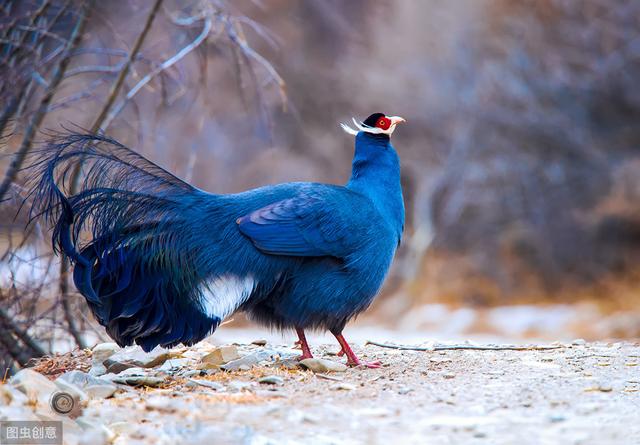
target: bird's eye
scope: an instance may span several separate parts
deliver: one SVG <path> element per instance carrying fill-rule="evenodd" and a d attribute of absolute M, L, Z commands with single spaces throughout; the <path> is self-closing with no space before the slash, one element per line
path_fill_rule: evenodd
<path fill-rule="evenodd" d="M 390 124 L 390 120 L 384 117 L 383 117 L 379 119 L 376 126 L 381 129 L 386 130 L 389 128 Z"/>

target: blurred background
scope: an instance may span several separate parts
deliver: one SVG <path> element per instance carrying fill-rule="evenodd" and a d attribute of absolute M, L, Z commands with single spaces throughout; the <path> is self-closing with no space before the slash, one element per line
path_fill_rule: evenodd
<path fill-rule="evenodd" d="M 636 266 L 640 252 L 640 5 L 636 0 L 257 0 L 129 1 L 5 0 L 0 3 L 0 130 L 2 137 L 0 204 L 0 353 L 8 369 L 45 353 L 89 346 L 105 336 L 68 280 L 68 267 L 51 253 L 48 228 L 36 222 L 27 228 L 28 212 L 18 210 L 27 195 L 25 166 L 37 161 L 37 146 L 62 128 L 104 131 L 196 186 L 217 193 L 237 192 L 260 185 L 297 180 L 344 183 L 349 176 L 354 138 L 341 131 L 337 123 L 379 112 L 403 116 L 409 122 L 397 130 L 392 140 L 402 159 L 407 222 L 404 240 L 382 294 L 356 325 L 441 338 L 488 336 L 515 339 L 627 338 L 640 336 L 640 271 Z M 246 326 L 240 316 L 232 324 Z"/>

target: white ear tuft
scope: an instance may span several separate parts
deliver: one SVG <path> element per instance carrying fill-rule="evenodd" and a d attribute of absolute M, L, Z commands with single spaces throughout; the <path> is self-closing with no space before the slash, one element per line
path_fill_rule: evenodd
<path fill-rule="evenodd" d="M 358 134 L 358 131 L 354 129 L 343 123 L 340 123 L 342 130 L 349 134 L 355 136 Z"/>
<path fill-rule="evenodd" d="M 356 119 L 352 118 L 355 125 L 358 129 L 360 131 L 361 131 L 372 134 L 378 134 L 383 133 L 384 130 L 380 129 L 382 128 L 374 127 L 370 127 L 361 122 L 356 121 Z"/>
<path fill-rule="evenodd" d="M 353 123 L 357 129 L 354 129 L 343 123 L 340 124 L 343 130 L 348 133 L 355 136 L 360 132 L 364 132 L 372 134 L 382 134 L 386 132 L 380 128 L 376 127 L 371 127 L 364 125 L 364 123 L 358 121 L 354 118 L 352 118 Z"/>

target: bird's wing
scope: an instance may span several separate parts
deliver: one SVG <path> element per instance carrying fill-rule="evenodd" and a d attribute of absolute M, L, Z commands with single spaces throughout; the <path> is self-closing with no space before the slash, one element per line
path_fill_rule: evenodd
<path fill-rule="evenodd" d="M 296 196 L 270 204 L 237 219 L 239 231 L 249 238 L 258 249 L 268 254 L 309 257 L 328 256 L 342 258 L 355 250 L 367 231 L 367 221 L 371 215 L 369 202 L 365 198 L 346 189 L 330 188 L 308 188 L 300 191 Z"/>

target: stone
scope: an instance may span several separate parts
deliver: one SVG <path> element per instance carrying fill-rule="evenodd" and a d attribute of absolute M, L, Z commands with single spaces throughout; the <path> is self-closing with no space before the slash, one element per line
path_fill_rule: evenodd
<path fill-rule="evenodd" d="M 275 361 L 274 363 L 270 364 L 270 366 L 275 367 L 282 367 L 288 369 L 295 369 L 299 368 L 299 360 L 296 358 L 287 358 L 283 360 Z"/>
<path fill-rule="evenodd" d="M 300 365 L 316 373 L 337 372 L 343 372 L 347 370 L 347 366 L 341 363 L 329 360 L 317 358 L 308 358 L 300 361 Z"/>
<path fill-rule="evenodd" d="M 264 349 L 262 350 L 256 351 L 246 355 L 236 360 L 231 361 L 219 367 L 226 371 L 248 370 L 255 365 L 263 361 L 272 360 L 276 357 L 280 357 L 280 355 L 276 350 Z"/>
<path fill-rule="evenodd" d="M 102 375 L 106 373 L 107 369 L 104 364 L 104 361 L 121 349 L 116 343 L 101 343 L 92 348 L 92 366 L 89 372 L 89 374 L 96 376 Z"/>
<path fill-rule="evenodd" d="M 164 382 L 164 378 L 150 376 L 118 375 L 113 380 L 114 383 L 118 383 L 131 386 L 143 386 L 158 387 Z"/>
<path fill-rule="evenodd" d="M 139 367 L 131 367 L 133 368 L 128 368 L 119 373 L 119 375 L 124 376 L 142 376 L 147 375 L 147 371 L 143 368 Z"/>
<path fill-rule="evenodd" d="M 284 380 L 282 377 L 274 375 L 271 375 L 260 378 L 257 382 L 261 384 L 276 385 L 282 385 L 284 384 Z"/>
<path fill-rule="evenodd" d="M 169 359 L 162 364 L 158 369 L 158 370 L 166 372 L 175 372 L 180 370 L 186 367 L 191 363 L 191 359 L 185 358 L 178 358 L 174 359 Z"/>
<path fill-rule="evenodd" d="M 83 390 L 86 395 L 87 396 L 92 399 L 102 399 L 111 397 L 118 388 L 110 381 L 103 378 L 99 378 L 80 371 L 75 370 L 66 373 L 57 378 L 56 382 L 60 387 L 60 382 L 65 382 L 76 386 Z"/>
<path fill-rule="evenodd" d="M 246 382 L 237 380 L 233 380 L 228 383 L 229 387 L 234 390 L 239 391 L 247 390 L 252 386 L 252 382 Z"/>
<path fill-rule="evenodd" d="M 189 378 L 188 381 L 188 386 L 202 386 L 213 389 L 217 391 L 224 391 L 225 389 L 224 385 L 220 384 L 220 383 L 202 379 L 195 379 Z"/>
<path fill-rule="evenodd" d="M 56 384 L 37 372 L 30 369 L 23 369 L 18 372 L 9 380 L 9 384 L 26 395 L 29 400 L 34 401 L 43 406 L 48 406 L 50 398 L 54 392 L 58 390 Z"/>
<path fill-rule="evenodd" d="M 182 377 L 188 378 L 192 377 L 205 375 L 205 371 L 203 370 L 191 369 L 180 372 L 178 375 Z"/>
<path fill-rule="evenodd" d="M 353 385 L 349 383 L 343 382 L 341 382 L 336 384 L 331 387 L 335 390 L 340 390 L 351 391 L 356 389 L 357 388 Z"/>
<path fill-rule="evenodd" d="M 259 346 L 264 346 L 267 344 L 267 340 L 265 339 L 259 339 L 252 341 L 251 344 Z"/>
<path fill-rule="evenodd" d="M 215 367 L 219 367 L 230 362 L 239 359 L 241 359 L 236 346 L 223 346 L 215 348 L 212 352 L 207 354 L 201 358 L 201 364 L 214 366 Z"/>
<path fill-rule="evenodd" d="M 174 358 L 181 358 L 181 352 L 158 347 L 146 354 L 138 345 L 132 347 L 128 347 L 118 351 L 105 360 L 104 364 L 108 372 L 118 374 L 126 369 L 135 367 L 146 368 L 151 368 L 162 365 L 165 361 Z"/>
<path fill-rule="evenodd" d="M 84 388 L 85 393 L 89 396 L 90 399 L 106 399 L 112 397 L 117 390 L 117 386 L 109 384 L 111 385 L 91 385 Z"/>
<path fill-rule="evenodd" d="M 85 401 L 89 399 L 88 395 L 84 391 L 83 389 L 76 385 L 72 383 L 68 382 L 64 380 L 55 380 L 55 385 L 62 391 L 72 395 L 75 399 L 81 401 Z"/>

